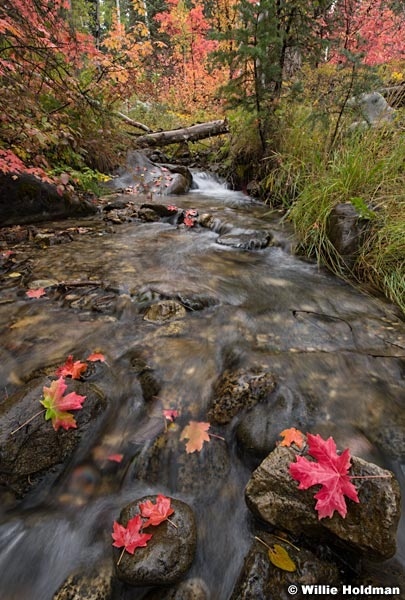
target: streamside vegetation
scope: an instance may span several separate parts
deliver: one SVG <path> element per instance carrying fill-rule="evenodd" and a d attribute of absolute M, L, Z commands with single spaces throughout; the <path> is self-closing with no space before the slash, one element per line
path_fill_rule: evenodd
<path fill-rule="evenodd" d="M 231 132 L 226 137 L 195 143 L 188 151 L 197 149 L 220 167 L 233 186 L 253 192 L 270 205 L 284 208 L 300 239 L 300 251 L 326 265 L 342 277 L 349 277 L 383 293 L 405 310 L 404 183 L 405 5 L 395 0 L 354 0 L 350 2 L 323 0 L 208 0 L 102 0 L 5 0 L 0 7 L 0 173 L 14 175 L 24 171 L 56 184 L 60 190 L 100 194 L 100 186 L 145 131 L 160 131 L 226 117 Z M 369 225 L 354 262 L 347 266 L 328 236 L 328 218 L 335 205 L 349 203 Z M 354 99 L 369 91 L 380 91 L 396 110 L 395 119 L 372 126 L 365 121 L 355 128 L 352 122 L 365 120 L 356 112 Z M 184 150 L 175 145 L 164 150 L 175 158 Z"/>

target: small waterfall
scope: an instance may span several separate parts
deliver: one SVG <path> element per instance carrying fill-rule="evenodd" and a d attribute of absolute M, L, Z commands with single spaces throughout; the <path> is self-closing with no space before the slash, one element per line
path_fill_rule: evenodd
<path fill-rule="evenodd" d="M 192 191 L 195 192 L 204 193 L 212 195 L 222 195 L 225 193 L 229 193 L 233 194 L 236 193 L 229 189 L 228 185 L 225 181 L 214 174 L 206 172 L 197 171 L 192 173 L 193 179 L 193 186 Z"/>

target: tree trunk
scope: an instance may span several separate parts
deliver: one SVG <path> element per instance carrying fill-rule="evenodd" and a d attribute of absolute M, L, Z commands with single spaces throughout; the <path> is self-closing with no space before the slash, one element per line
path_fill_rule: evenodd
<path fill-rule="evenodd" d="M 151 133 L 141 136 L 136 139 L 136 147 L 150 147 L 161 146 L 183 142 L 191 142 L 210 137 L 224 134 L 229 132 L 228 124 L 226 120 L 217 120 L 215 121 L 207 122 L 180 129 Z"/>

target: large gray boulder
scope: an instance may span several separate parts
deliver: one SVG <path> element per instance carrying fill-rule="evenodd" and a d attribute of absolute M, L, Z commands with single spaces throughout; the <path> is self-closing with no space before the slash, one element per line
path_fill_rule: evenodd
<path fill-rule="evenodd" d="M 127 159 L 127 164 L 118 172 L 118 176 L 109 182 L 109 187 L 131 189 L 135 193 L 152 195 L 165 195 L 186 193 L 191 188 L 192 182 L 192 176 L 190 170 L 181 165 L 161 164 L 155 163 L 149 159 L 146 155 L 138 151 L 133 151 L 128 154 Z"/>
<path fill-rule="evenodd" d="M 376 127 L 382 124 L 392 122 L 395 116 L 395 111 L 388 103 L 382 94 L 375 91 L 373 92 L 360 94 L 349 99 L 348 103 L 348 107 L 353 109 L 360 114 L 360 116 L 363 120 L 356 121 L 350 125 L 350 131 L 372 127 Z"/>
<path fill-rule="evenodd" d="M 49 220 L 90 215 L 96 213 L 98 209 L 96 205 L 86 200 L 81 200 L 72 194 L 65 192 L 60 196 L 55 185 L 43 182 L 29 174 L 0 174 L 0 226 L 34 223 Z"/>
<path fill-rule="evenodd" d="M 289 473 L 289 466 L 296 459 L 296 452 L 290 448 L 278 447 L 258 466 L 247 485 L 245 493 L 247 505 L 256 516 L 273 526 L 298 535 L 303 534 L 313 538 L 330 539 L 330 543 L 343 544 L 369 557 L 383 561 L 393 556 L 396 550 L 396 532 L 400 515 L 400 491 L 398 483 L 391 472 L 353 456 L 351 475 L 363 477 L 353 481 L 357 488 L 360 503 L 346 500 L 348 508 L 345 519 L 335 512 L 332 518 L 319 519 L 315 508 L 314 494 L 320 486 L 311 487 L 307 490 L 298 490 L 298 484 Z"/>
<path fill-rule="evenodd" d="M 358 256 L 363 243 L 370 228 L 370 220 L 362 217 L 351 203 L 338 203 L 331 211 L 328 217 L 327 224 L 327 235 L 330 241 L 333 245 L 347 267 L 352 268 Z"/>

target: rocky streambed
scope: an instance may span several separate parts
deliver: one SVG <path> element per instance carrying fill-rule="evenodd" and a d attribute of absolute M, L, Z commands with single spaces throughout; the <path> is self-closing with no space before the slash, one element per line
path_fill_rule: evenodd
<path fill-rule="evenodd" d="M 130 190 L 104 198 L 96 214 L 70 220 L 4 228 L 0 232 L 0 325 L 2 339 L 0 369 L 0 469 L 1 523 L 0 586 L 4 600 L 130 600 L 231 600 L 303 597 L 309 592 L 346 598 L 371 597 L 381 587 L 386 597 L 399 598 L 404 592 L 404 529 L 400 520 L 401 492 L 404 488 L 405 424 L 403 372 L 405 328 L 400 314 L 383 299 L 371 298 L 293 255 L 294 237 L 278 214 L 204 176 L 196 176 L 201 188 L 171 200 Z M 315 508 L 317 487 L 301 491 L 289 468 L 301 456 L 313 461 L 306 445 L 281 446 L 283 430 L 294 428 L 335 440 L 339 454 L 348 447 L 353 458 L 349 473 L 357 489 L 359 502 L 346 498 L 347 514 L 319 519 Z M 84 365 L 77 379 L 65 375 L 66 393 L 84 396 L 83 410 L 73 410 L 78 428 L 56 430 L 41 412 L 44 389 L 52 385 L 69 356 Z M 113 522 L 127 528 L 145 502 L 158 503 L 159 496 L 169 499 L 173 514 L 144 531 L 154 536 L 131 553 L 113 547 Z M 198 424 L 196 437 L 186 437 L 190 423 Z M 287 552 L 287 564 L 273 557 Z"/>

